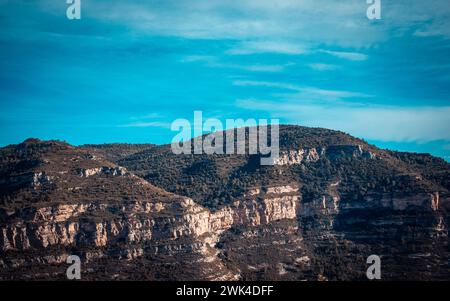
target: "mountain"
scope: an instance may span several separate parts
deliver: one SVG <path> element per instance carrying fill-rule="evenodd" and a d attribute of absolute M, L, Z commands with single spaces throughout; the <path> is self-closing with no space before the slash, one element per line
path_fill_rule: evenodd
<path fill-rule="evenodd" d="M 431 155 L 395 152 L 381 149 L 341 132 L 324 129 L 293 126 L 280 126 L 280 156 L 273 166 L 260 166 L 258 155 L 174 155 L 169 145 L 137 145 L 125 144 L 72 146 L 63 142 L 32 139 L 0 149 L 0 279 L 65 279 L 67 255 L 81 256 L 83 279 L 226 280 L 366 280 L 367 258 L 373 254 L 381 256 L 382 280 L 448 280 L 450 276 L 448 237 L 450 198 L 450 164 Z"/>

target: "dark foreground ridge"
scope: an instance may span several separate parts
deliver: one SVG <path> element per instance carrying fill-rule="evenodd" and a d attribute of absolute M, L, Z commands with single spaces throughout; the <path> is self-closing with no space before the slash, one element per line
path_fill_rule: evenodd
<path fill-rule="evenodd" d="M 366 280 L 367 257 L 373 254 L 380 255 L 382 262 L 382 280 L 450 280 L 448 233 L 450 201 L 450 163 L 426 154 L 401 153 L 379 149 L 361 140 L 337 131 L 291 126 L 280 126 L 280 157 L 274 166 L 260 166 L 256 155 L 174 155 L 169 146 L 121 144 L 74 146 L 61 142 L 32 139 L 0 149 L 0 279 L 66 279 L 67 259 L 68 255 L 79 255 L 82 262 L 82 279 L 219 280 Z"/>

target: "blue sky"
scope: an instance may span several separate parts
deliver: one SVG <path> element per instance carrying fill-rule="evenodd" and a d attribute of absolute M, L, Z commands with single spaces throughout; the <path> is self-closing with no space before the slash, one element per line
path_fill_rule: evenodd
<path fill-rule="evenodd" d="M 371 21 L 366 18 L 366 0 L 245 0 L 237 1 L 197 0 L 119 1 L 81 0 L 82 20 L 71 21 L 66 18 L 66 0 L 0 0 L 0 145 L 20 142 L 29 137 L 65 140 L 74 144 L 114 142 L 136 142 L 168 143 L 176 133 L 170 131 L 170 123 L 177 118 L 192 119 L 194 110 L 202 110 L 205 118 L 279 118 L 282 123 L 324 127 L 344 131 L 385 148 L 432 153 L 450 161 L 450 7 L 447 0 L 420 1 L 382 0 L 382 19 Z"/>

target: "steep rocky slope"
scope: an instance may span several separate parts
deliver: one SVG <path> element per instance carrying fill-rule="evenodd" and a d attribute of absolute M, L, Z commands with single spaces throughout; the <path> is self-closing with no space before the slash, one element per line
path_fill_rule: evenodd
<path fill-rule="evenodd" d="M 81 255 L 84 279 L 122 279 L 293 280 L 334 280 L 365 279 L 366 259 L 371 254 L 381 255 L 383 279 L 450 279 L 448 239 L 449 183 L 450 165 L 443 160 L 423 154 L 409 154 L 382 150 L 341 132 L 282 125 L 280 132 L 281 154 L 274 166 L 260 166 L 258 155 L 174 155 L 168 146 L 139 145 L 116 145 L 75 147 L 56 141 L 41 141 L 34 139 L 0 149 L 0 279 L 64 279 L 67 266 L 65 260 L 69 254 Z"/>

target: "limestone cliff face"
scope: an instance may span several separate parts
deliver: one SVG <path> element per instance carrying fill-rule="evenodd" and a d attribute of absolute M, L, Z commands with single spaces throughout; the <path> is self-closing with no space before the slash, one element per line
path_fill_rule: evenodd
<path fill-rule="evenodd" d="M 81 177 L 91 177 L 91 176 L 104 174 L 105 175 L 110 175 L 108 174 L 115 176 L 119 175 L 120 176 L 126 175 L 128 173 L 126 169 L 122 167 L 113 167 L 101 166 L 103 167 L 98 167 L 85 169 L 81 169 L 80 168 L 79 173 Z"/>
<path fill-rule="evenodd" d="M 259 193 L 260 201 L 250 197 L 245 197 L 229 206 L 213 212 L 197 204 L 190 198 L 174 197 L 173 202 L 139 201 L 114 204 L 103 202 L 95 202 L 71 204 L 61 204 L 44 207 L 31 207 L 15 211 L 1 211 L 2 225 L 0 229 L 0 250 L 6 254 L 11 251 L 43 250 L 53 246 L 104 248 L 124 247 L 130 260 L 144 254 L 141 248 L 127 249 L 127 245 L 141 245 L 147 243 L 154 245 L 152 252 L 164 252 L 171 254 L 196 250 L 203 253 L 205 247 L 213 248 L 221 233 L 235 226 L 256 226 L 284 219 L 295 219 L 299 199 L 298 188 L 284 186 L 282 187 L 269 187 L 265 192 Z M 187 243 L 177 243 L 187 239 Z M 101 256 L 101 252 L 95 256 Z"/>
<path fill-rule="evenodd" d="M 285 151 L 280 152 L 279 157 L 274 161 L 274 165 L 294 165 L 303 163 L 314 162 L 320 159 L 320 155 L 324 155 L 325 149 L 320 149 L 312 148 L 310 149 L 305 149 Z"/>
<path fill-rule="evenodd" d="M 304 163 L 304 164 L 316 162 L 322 157 L 326 157 L 330 159 L 334 159 L 339 157 L 343 157 L 358 158 L 358 157 L 374 159 L 376 156 L 372 151 L 367 150 L 361 145 L 337 145 L 333 146 L 319 148 L 304 148 L 296 150 L 281 151 L 279 157 L 274 160 L 274 165 L 280 165 L 278 166 L 289 165 L 298 165 Z"/>

